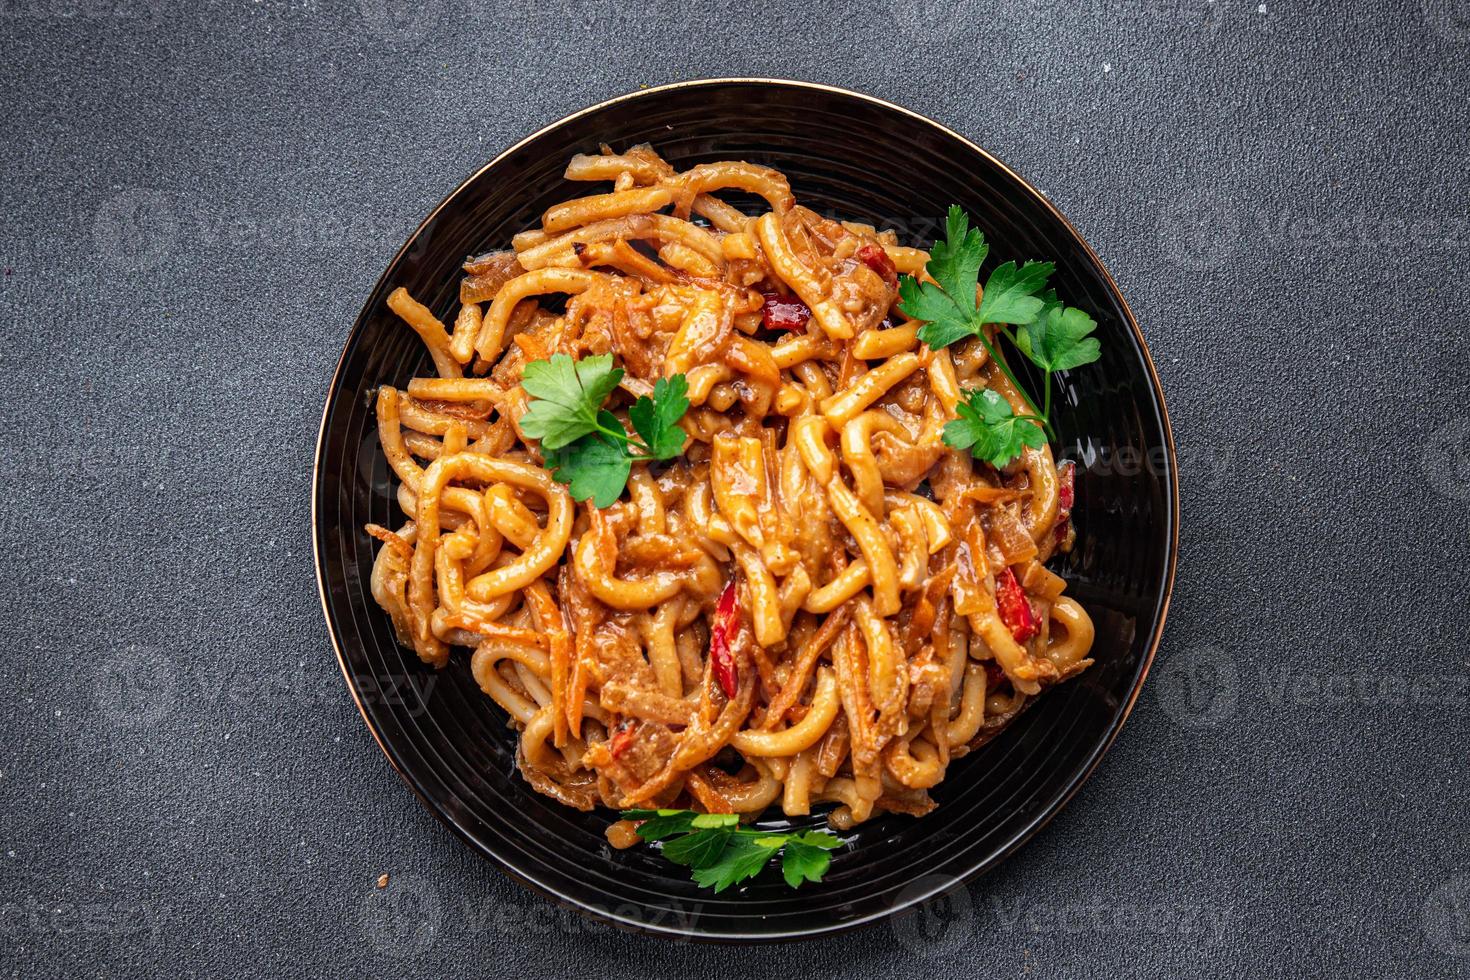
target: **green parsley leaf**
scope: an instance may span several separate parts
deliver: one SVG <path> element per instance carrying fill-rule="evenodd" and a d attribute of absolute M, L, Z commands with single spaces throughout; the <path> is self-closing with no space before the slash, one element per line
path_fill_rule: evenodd
<path fill-rule="evenodd" d="M 782 874 L 788 885 L 793 888 L 798 888 L 803 881 L 819 882 L 830 865 L 831 857 L 827 849 L 791 840 L 785 846 L 782 858 Z"/>
<path fill-rule="evenodd" d="M 1042 301 L 1042 306 L 1040 311 L 1037 315 L 1037 320 L 1043 319 L 1049 315 L 1052 309 L 1063 305 L 1059 298 L 1055 289 L 1051 288 L 1037 294 L 1037 298 Z"/>
<path fill-rule="evenodd" d="M 1018 268 L 1014 262 L 1007 262 L 995 269 L 987 279 L 977 309 L 975 297 L 977 277 L 990 250 L 981 231 L 969 228 L 968 216 L 957 206 L 950 206 L 946 227 L 947 240 L 935 242 L 925 270 L 934 282 L 920 282 L 908 276 L 900 283 L 900 310 L 909 317 L 926 321 L 919 331 L 919 338 L 934 350 L 944 347 L 966 337 L 978 335 L 983 324 L 1025 324 L 1031 322 L 1044 307 L 1044 300 L 1036 296 L 1056 267 L 1050 262 L 1028 261 Z"/>
<path fill-rule="evenodd" d="M 946 225 L 947 241 L 934 243 L 926 269 L 929 274 L 964 312 L 975 313 L 975 286 L 979 271 L 988 255 L 989 247 L 981 230 L 969 228 L 969 215 L 957 205 L 951 205 L 948 211 Z"/>
<path fill-rule="evenodd" d="M 692 878 L 703 887 L 711 887 L 718 893 L 739 882 L 755 876 L 764 868 L 776 851 L 768 841 L 744 836 L 737 836 L 725 848 L 716 861 L 703 867 L 694 868 Z"/>
<path fill-rule="evenodd" d="M 734 827 L 738 826 L 739 822 L 738 815 L 732 813 L 728 814 L 716 813 L 703 813 L 692 816 L 691 824 L 694 828 L 703 829 Z"/>
<path fill-rule="evenodd" d="M 720 862 L 734 833 L 733 829 L 720 828 L 697 831 L 665 842 L 661 851 L 668 860 L 697 870 L 712 867 Z"/>
<path fill-rule="evenodd" d="M 1015 416 L 1008 401 L 990 388 L 969 393 L 968 400 L 955 406 L 959 418 L 946 424 L 943 431 L 943 442 L 954 449 L 969 449 L 973 456 L 999 468 L 1004 466 L 1020 454 L 1024 446 L 1039 448 L 1045 444 L 1046 438 L 1038 419 Z"/>
<path fill-rule="evenodd" d="M 934 242 L 926 270 L 934 282 L 920 282 L 912 277 L 903 277 L 899 287 L 901 313 L 926 322 L 919 332 L 920 339 L 936 350 L 977 332 L 975 290 L 977 276 L 989 250 L 981 231 L 969 229 L 968 215 L 955 204 L 949 210 L 946 229 L 947 240 Z"/>
<path fill-rule="evenodd" d="M 693 828 L 692 820 L 698 815 L 686 810 L 629 810 L 622 813 L 624 819 L 643 821 L 636 827 L 636 832 L 640 838 L 646 841 L 656 841 L 676 834 L 689 833 Z"/>
<path fill-rule="evenodd" d="M 632 460 L 625 446 L 599 433 L 585 435 L 561 448 L 545 451 L 543 442 L 544 465 L 558 482 L 568 485 L 572 497 L 579 501 L 590 499 L 597 508 L 610 507 L 621 495 L 631 471 Z"/>
<path fill-rule="evenodd" d="M 740 827 L 734 814 L 695 814 L 690 810 L 623 810 L 622 818 L 640 822 L 635 831 L 644 840 L 661 840 L 662 854 L 673 862 L 690 867 L 693 879 L 704 887 L 711 887 L 718 892 L 758 874 L 778 855 L 782 857 L 782 875 L 793 889 L 805 881 L 820 881 L 831 863 L 830 851 L 842 847 L 842 839 L 824 831 L 770 832 Z"/>
<path fill-rule="evenodd" d="M 654 458 L 664 460 L 680 455 L 687 435 L 676 424 L 690 406 L 687 396 L 687 379 L 682 375 L 676 375 L 671 378 L 658 380 L 654 388 L 653 396 L 640 396 L 628 410 L 630 422 Z"/>
<path fill-rule="evenodd" d="M 640 396 L 629 410 L 629 419 L 640 439 L 632 438 L 616 415 L 601 405 L 623 379 L 623 369 L 613 367 L 612 355 L 602 355 L 578 361 L 559 353 L 548 360 L 526 364 L 521 383 L 531 400 L 527 412 L 521 417 L 520 427 L 527 436 L 540 440 L 544 465 L 558 482 L 568 485 L 574 500 L 590 500 L 599 508 L 609 507 L 623 492 L 634 460 L 671 459 L 681 452 L 687 435 L 677 424 L 689 407 L 686 378 L 682 375 L 657 381 L 652 397 Z"/>
<path fill-rule="evenodd" d="M 970 311 L 964 310 L 936 285 L 926 282 L 922 283 L 911 277 L 906 277 L 899 283 L 900 309 L 906 316 L 925 321 L 918 333 L 920 340 L 937 350 L 975 333 L 977 328 L 972 324 L 973 312 L 973 298 Z"/>
<path fill-rule="evenodd" d="M 596 422 L 598 426 L 598 434 L 602 435 L 611 444 L 626 445 L 631 441 L 622 423 L 611 411 L 603 409 L 596 412 Z"/>
<path fill-rule="evenodd" d="M 979 307 L 973 319 L 979 324 L 999 323 L 1020 325 L 1030 323 L 1044 307 L 1044 301 L 1034 295 L 1042 289 L 1055 268 L 1052 262 L 1027 261 L 1018 269 L 1014 262 L 1007 262 L 992 272 L 983 290 Z"/>
<path fill-rule="evenodd" d="M 623 369 L 613 367 L 613 355 L 603 355 L 576 361 L 564 354 L 556 354 L 548 361 L 535 361 L 525 365 L 521 384 L 532 400 L 530 407 L 520 421 L 520 427 L 527 436 L 540 440 L 543 450 L 556 450 L 598 429 L 597 414 L 603 402 L 623 378 Z"/>
<path fill-rule="evenodd" d="M 1048 307 L 1042 315 L 1016 333 L 1017 347 L 1039 367 L 1048 372 L 1067 370 L 1099 360 L 1100 346 L 1098 339 L 1089 335 L 1096 329 L 1096 322 L 1081 309 L 1054 304 Z"/>
<path fill-rule="evenodd" d="M 932 282 L 906 277 L 899 283 L 900 311 L 922 322 L 917 336 L 934 351 L 969 336 L 978 337 L 990 358 L 1030 408 L 1031 415 L 1015 416 L 1006 401 L 993 392 L 970 396 L 968 403 L 957 406 L 958 418 L 945 426 L 944 443 L 956 448 L 968 448 L 977 457 L 1002 467 L 1026 446 L 1043 446 L 1046 434 L 1054 434 L 1050 420 L 1053 374 L 1099 360 L 1100 342 L 1090 335 L 1097 325 L 1084 311 L 1064 305 L 1046 284 L 1056 268 L 1052 262 L 1028 261 L 1019 266 L 1011 260 L 995 268 L 988 277 L 976 306 L 975 281 L 989 251 L 982 232 L 970 229 L 968 216 L 957 206 L 951 206 L 946 223 L 946 240 L 934 242 L 925 270 Z M 998 347 L 1003 336 L 1043 371 L 1043 396 L 1039 403 L 1028 394 Z M 998 325 L 998 330 L 985 331 L 986 325 Z"/>

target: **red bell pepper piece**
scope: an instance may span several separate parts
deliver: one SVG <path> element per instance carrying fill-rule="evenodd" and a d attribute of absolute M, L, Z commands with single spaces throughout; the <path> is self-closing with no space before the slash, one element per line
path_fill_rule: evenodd
<path fill-rule="evenodd" d="M 859 248 L 856 253 L 856 257 L 880 276 L 891 287 L 896 287 L 898 282 L 897 268 L 881 246 L 869 244 Z"/>
<path fill-rule="evenodd" d="M 994 690 L 1005 678 L 1005 674 L 998 664 L 992 660 L 983 662 L 986 678 L 987 691 Z"/>
<path fill-rule="evenodd" d="M 738 627 L 738 613 L 736 584 L 733 579 L 725 588 L 719 597 L 711 626 L 710 647 L 710 660 L 713 674 L 727 696 L 735 697 L 738 686 L 738 675 L 731 647 L 733 636 Z"/>
<path fill-rule="evenodd" d="M 811 311 L 807 305 L 798 298 L 769 293 L 764 295 L 765 299 L 762 311 L 763 325 L 768 329 L 798 332 L 805 330 L 811 316 Z"/>
<path fill-rule="evenodd" d="M 1020 584 L 1011 568 L 1006 567 L 996 574 L 996 600 L 1001 619 L 1018 643 L 1023 643 L 1037 634 L 1038 628 L 1036 617 Z"/>
<path fill-rule="evenodd" d="M 618 759 L 630 748 L 634 741 L 633 730 L 634 726 L 631 720 L 624 720 L 614 730 L 610 739 L 609 752 L 614 759 Z"/>

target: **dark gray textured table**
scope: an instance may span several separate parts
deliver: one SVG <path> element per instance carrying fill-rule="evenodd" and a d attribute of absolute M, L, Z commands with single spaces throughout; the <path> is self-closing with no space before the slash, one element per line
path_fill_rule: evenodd
<path fill-rule="evenodd" d="M 1463 0 L 1333 5 L 1175 0 L 880 0 L 862 5 L 602 4 L 288 0 L 0 0 L 3 391 L 5 609 L 0 677 L 0 972 L 16 976 L 650 976 L 1427 977 L 1470 976 L 1470 691 L 1462 572 L 1470 546 L 1470 363 L 1465 346 L 1470 245 L 1470 5 Z M 1170 628 L 1140 703 L 1107 760 L 1066 810 L 1002 869 L 913 918 L 815 944 L 745 951 L 673 944 L 611 932 L 530 895 L 475 857 L 418 805 L 374 745 L 342 685 L 317 602 L 309 545 L 310 466 L 321 403 L 342 340 L 373 280 L 418 220 L 466 175 L 533 127 L 637 85 L 733 73 L 807 78 L 865 90 L 951 123 L 1046 190 L 1098 249 L 1131 301 L 1159 363 L 1184 468 L 1182 554 Z"/>

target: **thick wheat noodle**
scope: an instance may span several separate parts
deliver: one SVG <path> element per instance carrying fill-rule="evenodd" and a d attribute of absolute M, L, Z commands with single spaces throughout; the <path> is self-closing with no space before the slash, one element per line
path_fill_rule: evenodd
<path fill-rule="evenodd" d="M 398 414 L 402 424 L 418 432 L 442 436 L 454 425 L 462 425 L 468 437 L 478 441 L 490 435 L 491 425 L 483 420 L 452 416 L 424 405 L 403 391 L 399 391 Z"/>
<path fill-rule="evenodd" d="M 765 198 L 776 213 L 786 213 L 794 204 L 787 179 L 778 171 L 741 162 L 726 161 L 718 163 L 698 165 L 664 182 L 696 195 L 720 189 L 732 188 L 745 191 Z"/>
<path fill-rule="evenodd" d="M 501 287 L 483 321 L 475 347 L 478 357 L 490 362 L 501 354 L 505 337 L 506 327 L 517 305 L 529 297 L 561 293 L 573 295 L 584 292 L 597 284 L 601 274 L 578 270 L 554 268 L 536 270 L 514 278 Z"/>
<path fill-rule="evenodd" d="M 1089 616 L 1075 600 L 1060 596 L 1051 606 L 1050 614 L 1053 622 L 1062 626 L 1064 632 L 1060 640 L 1052 633 L 1051 641 L 1044 653 L 1059 669 L 1070 669 L 1083 662 L 1091 648 L 1094 637 L 1094 626 Z"/>
<path fill-rule="evenodd" d="M 402 286 L 390 293 L 387 302 L 389 307 L 414 329 L 426 346 L 440 375 L 446 377 L 460 377 L 463 367 L 453 356 L 450 350 L 450 337 L 444 325 L 424 306 L 412 298 Z"/>
<path fill-rule="evenodd" d="M 901 607 L 898 583 L 898 570 L 893 549 L 877 520 L 861 503 L 839 475 L 835 475 L 826 486 L 829 505 L 856 542 L 868 569 L 877 611 L 882 616 L 896 615 Z"/>
<path fill-rule="evenodd" d="M 542 223 L 543 230 L 550 234 L 556 234 L 601 220 L 657 211 L 668 204 L 673 196 L 671 190 L 656 187 L 634 189 L 592 196 L 553 206 L 544 213 Z"/>
<path fill-rule="evenodd" d="M 919 367 L 919 357 L 909 351 L 886 360 L 860 377 L 844 390 L 830 396 L 821 403 L 822 411 L 835 426 L 844 425 L 858 413 L 870 405 Z"/>
<path fill-rule="evenodd" d="M 576 547 L 575 569 L 593 596 L 611 608 L 621 610 L 645 610 L 672 599 L 682 591 L 679 573 L 661 570 L 641 580 L 618 578 L 611 565 L 602 558 L 591 533 L 584 533 Z"/>
<path fill-rule="evenodd" d="M 885 359 L 915 349 L 918 343 L 917 335 L 918 324 L 908 323 L 903 325 L 887 329 L 871 330 L 857 337 L 852 347 L 853 355 L 862 360 Z"/>
<path fill-rule="evenodd" d="M 795 204 L 787 178 L 768 167 L 730 161 L 677 170 L 646 146 L 574 157 L 565 176 L 612 186 L 547 208 L 540 224 L 466 264 L 465 302 L 445 311 L 454 329 L 399 288 L 387 303 L 424 342 L 433 370 L 400 388 L 380 387 L 375 406 L 380 443 L 404 520 L 397 531 L 368 526 L 380 545 L 368 585 L 403 643 L 436 667 L 467 647 L 474 680 L 520 732 L 517 761 L 532 786 L 573 807 L 671 806 L 752 815 L 775 805 L 794 818 L 824 806 L 833 826 L 846 829 L 880 812 L 925 813 L 950 761 L 1007 725 L 1037 693 L 1091 665 L 1093 623 L 1044 562 L 1070 542 L 1063 480 L 1049 447 L 1030 448 L 1001 472 L 939 442 L 968 386 L 991 386 L 1021 413 L 1027 403 L 976 341 L 931 352 L 898 309 L 897 288 L 869 259 L 878 248 L 901 273 L 923 277 L 929 255 L 867 225 L 831 221 Z M 553 355 L 611 354 L 626 373 L 605 406 L 626 427 L 629 406 L 662 378 L 686 375 L 689 402 L 682 455 L 664 464 L 633 463 L 623 497 L 606 509 L 578 505 L 542 464 L 541 447 L 518 427 L 530 400 L 519 382 L 526 363 Z M 810 309 L 804 328 L 768 330 L 760 309 L 769 296 Z M 1002 576 L 1019 583 L 1036 629 L 1014 633 L 1014 596 L 999 598 Z M 727 189 L 754 195 L 771 209 L 749 217 L 716 196 Z M 735 584 L 734 620 L 720 618 L 720 594 Z"/>
<path fill-rule="evenodd" d="M 811 704 L 801 721 L 781 731 L 760 731 L 747 729 L 736 734 L 732 740 L 734 747 L 744 755 L 787 758 L 815 744 L 826 732 L 839 708 L 836 682 L 830 669 L 824 667 L 819 670 Z"/>
<path fill-rule="evenodd" d="M 829 338 L 841 340 L 851 338 L 854 333 L 851 323 L 838 304 L 823 288 L 822 279 L 804 264 L 794 251 L 780 220 L 774 213 L 767 213 L 757 221 L 756 228 L 766 259 L 770 263 L 773 273 L 811 309 L 813 317 Z"/>
<path fill-rule="evenodd" d="M 684 220 L 661 214 L 642 214 L 601 220 L 548 239 L 520 252 L 518 257 L 522 267 L 528 270 L 541 270 L 565 256 L 575 255 L 576 246 L 620 239 L 644 241 L 654 239 L 679 242 L 723 269 L 725 262 L 718 240 L 707 230 Z"/>
<path fill-rule="evenodd" d="M 859 592 L 871 585 L 871 577 L 864 559 L 856 558 L 826 584 L 809 592 L 803 603 L 803 608 L 810 613 L 827 613 L 839 607 Z"/>
<path fill-rule="evenodd" d="M 882 411 L 865 411 L 846 422 L 841 431 L 841 446 L 843 457 L 853 478 L 856 494 L 873 515 L 880 518 L 884 515 L 884 481 L 872 448 L 873 435 L 878 432 L 907 436 L 907 432 L 897 419 Z"/>

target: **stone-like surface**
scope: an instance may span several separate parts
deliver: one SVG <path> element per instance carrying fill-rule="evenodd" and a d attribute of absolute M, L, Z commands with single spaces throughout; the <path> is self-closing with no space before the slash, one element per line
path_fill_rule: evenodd
<path fill-rule="evenodd" d="M 0 971 L 16 976 L 823 976 L 966 977 L 1463 976 L 1470 972 L 1465 564 L 1470 543 L 1470 362 L 1464 345 L 1470 253 L 1470 8 L 1461 0 L 1339 6 L 1175 0 L 885 0 L 875 3 L 613 5 L 311 0 L 9 0 L 0 7 L 4 139 L 0 139 L 3 535 L 9 558 L 0 711 Z M 1108 261 L 1148 335 L 1170 401 L 1184 469 L 1182 554 L 1170 628 L 1140 705 L 1098 774 L 1033 843 L 938 914 L 818 943 L 746 951 L 684 946 L 610 932 L 536 899 L 475 857 L 418 805 L 377 750 L 343 688 L 316 599 L 309 543 L 309 473 L 319 411 L 342 340 L 374 278 L 420 217 L 467 174 L 521 135 L 572 110 L 646 83 L 735 74 L 800 77 L 858 88 L 914 107 L 969 134 L 1048 192 Z"/>

